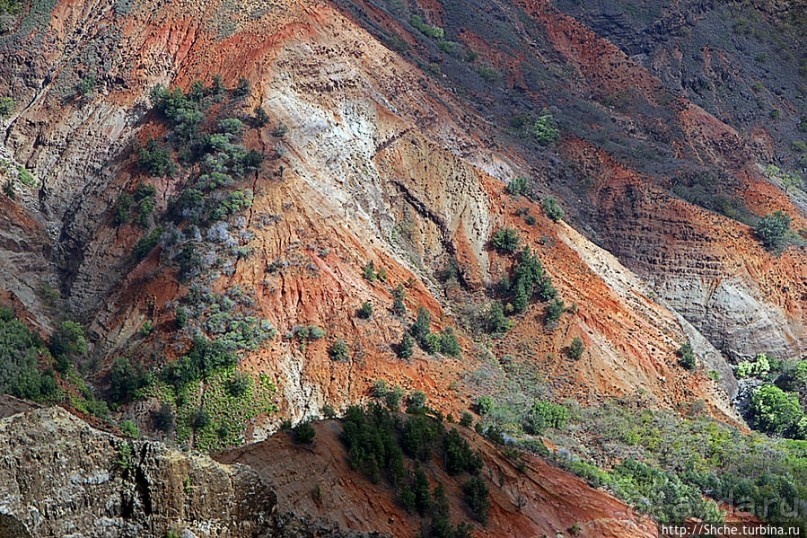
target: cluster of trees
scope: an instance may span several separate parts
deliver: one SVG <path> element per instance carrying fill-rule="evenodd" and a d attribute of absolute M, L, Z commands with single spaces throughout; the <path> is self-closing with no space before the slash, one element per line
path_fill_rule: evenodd
<path fill-rule="evenodd" d="M 47 367 L 52 361 L 46 345 L 39 336 L 28 328 L 26 324 L 17 318 L 12 309 L 0 306 L 0 366 L 0 392 L 10 394 L 17 397 L 40 401 L 52 399 L 58 395 L 58 388 L 54 372 Z M 40 363 L 46 367 L 40 369 Z"/>
<path fill-rule="evenodd" d="M 405 334 L 397 347 L 397 353 L 399 357 L 404 359 L 412 357 L 415 342 L 425 351 L 430 354 L 442 353 L 454 357 L 461 355 L 461 348 L 453 327 L 448 327 L 439 333 L 433 333 L 430 326 L 431 316 L 426 307 L 420 306 L 418 312 L 416 320 Z"/>
<path fill-rule="evenodd" d="M 497 285 L 497 292 L 505 303 L 494 301 L 489 305 L 482 321 L 482 326 L 489 334 L 501 334 L 509 330 L 511 324 L 506 315 L 524 312 L 533 299 L 548 303 L 545 311 L 544 322 L 547 327 L 553 327 L 566 310 L 566 306 L 559 298 L 550 276 L 546 274 L 539 259 L 527 246 L 518 252 L 517 258 L 510 275 L 505 276 Z M 492 242 L 497 249 L 510 253 L 518 251 L 519 244 L 517 232 L 507 227 L 495 233 Z"/>
<path fill-rule="evenodd" d="M 487 486 L 479 474 L 483 466 L 481 455 L 473 451 L 465 439 L 454 428 L 448 433 L 442 422 L 421 412 L 404 419 L 377 402 L 364 409 L 358 406 L 349 407 L 344 417 L 341 437 L 347 448 L 350 465 L 376 483 L 384 479 L 396 489 L 399 501 L 409 511 L 425 517 L 431 516 L 431 536 L 459 537 L 468 535 L 471 527 L 461 524 L 456 528 L 451 526 L 444 486 L 439 483 L 432 493 L 424 468 L 436 456 L 440 456 L 447 473 L 453 476 L 468 472 L 471 476 L 465 485 L 464 490 L 469 508 L 480 522 L 486 523 L 489 506 Z M 406 464 L 406 456 L 415 462 L 411 468 Z M 426 406 L 415 406 L 422 411 Z"/>

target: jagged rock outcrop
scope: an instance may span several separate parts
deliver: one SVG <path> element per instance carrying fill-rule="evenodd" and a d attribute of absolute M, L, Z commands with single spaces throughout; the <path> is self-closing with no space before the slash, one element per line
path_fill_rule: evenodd
<path fill-rule="evenodd" d="M 217 463 L 206 457 L 182 453 L 152 441 L 128 441 L 94 429 L 58 406 L 13 415 L 0 421 L 0 537 L 86 536 L 163 537 L 170 528 L 184 536 L 227 537 L 267 536 L 272 527 L 277 498 L 253 470 L 241 465 L 228 466 Z"/>

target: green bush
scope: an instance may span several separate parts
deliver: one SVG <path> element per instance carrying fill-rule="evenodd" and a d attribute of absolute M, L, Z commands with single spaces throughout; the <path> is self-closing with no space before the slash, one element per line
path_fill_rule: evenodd
<path fill-rule="evenodd" d="M 155 428 L 164 432 L 169 433 L 174 430 L 176 423 L 176 417 L 172 408 L 169 404 L 163 402 L 157 411 L 152 411 L 151 414 L 152 420 Z"/>
<path fill-rule="evenodd" d="M 484 395 L 477 398 L 475 402 L 474 407 L 477 413 L 482 416 L 486 415 L 490 413 L 494 407 L 494 401 L 492 397 L 488 395 Z"/>
<path fill-rule="evenodd" d="M 56 361 L 57 370 L 61 372 L 66 372 L 78 356 L 83 355 L 87 353 L 87 344 L 84 334 L 83 329 L 80 324 L 70 321 L 63 321 L 57 330 L 52 334 L 49 348 Z"/>
<path fill-rule="evenodd" d="M 543 433 L 546 428 L 555 428 L 559 429 L 564 427 L 569 417 L 568 409 L 564 406 L 543 400 L 536 400 L 525 418 L 523 425 L 524 431 L 531 434 L 539 435 Z"/>
<path fill-rule="evenodd" d="M 557 143 L 560 138 L 560 131 L 555 120 L 552 115 L 548 110 L 544 109 L 541 114 L 532 125 L 531 134 L 540 145 L 547 146 L 551 146 Z"/>
<path fill-rule="evenodd" d="M 400 284 L 394 288 L 392 293 L 394 301 L 393 300 L 392 311 L 393 315 L 400 317 L 404 316 L 406 313 L 406 307 L 403 301 L 405 297 L 405 289 Z"/>
<path fill-rule="evenodd" d="M 471 427 L 473 423 L 473 417 L 470 412 L 464 411 L 461 416 L 459 423 L 462 426 L 467 427 Z"/>
<path fill-rule="evenodd" d="M 141 237 L 135 245 L 132 252 L 133 256 L 136 260 L 140 260 L 147 256 L 158 244 L 164 228 L 160 227 L 155 228 L 145 235 Z"/>
<path fill-rule="evenodd" d="M 552 220 L 556 222 L 562 220 L 564 216 L 564 212 L 558 203 L 552 196 L 547 196 L 543 198 L 542 203 L 545 214 Z"/>
<path fill-rule="evenodd" d="M 304 421 L 299 423 L 291 429 L 293 439 L 295 444 L 311 444 L 316 436 L 316 431 L 310 421 Z"/>
<path fill-rule="evenodd" d="M 419 15 L 412 15 L 410 19 L 410 24 L 424 34 L 431 38 L 438 39 L 443 39 L 445 35 L 444 29 L 440 27 L 427 24 L 423 20 Z"/>
<path fill-rule="evenodd" d="M 127 436 L 136 438 L 140 437 L 140 431 L 136 424 L 131 420 L 127 419 L 120 422 L 120 428 L 122 433 Z"/>
<path fill-rule="evenodd" d="M 87 96 L 95 89 L 97 81 L 94 73 L 89 73 L 80 79 L 76 87 L 76 95 Z"/>
<path fill-rule="evenodd" d="M 343 339 L 339 338 L 331 344 L 328 351 L 330 358 L 335 361 L 340 362 L 345 362 L 350 360 L 350 356 L 349 349 L 347 342 Z"/>
<path fill-rule="evenodd" d="M 797 395 L 793 393 L 787 393 L 775 385 L 764 385 L 757 388 L 752 395 L 750 409 L 753 419 L 754 426 L 761 431 L 779 435 L 791 433 L 803 416 L 802 410 Z"/>
<path fill-rule="evenodd" d="M 4 119 L 10 116 L 14 112 L 15 104 L 13 98 L 9 97 L 0 97 L 0 119 Z"/>
<path fill-rule="evenodd" d="M 484 317 L 483 325 L 486 332 L 493 335 L 501 335 L 505 333 L 511 328 L 512 324 L 505 315 L 503 305 L 497 301 L 490 302 L 490 304 Z"/>
<path fill-rule="evenodd" d="M 567 356 L 572 359 L 576 360 L 580 358 L 585 350 L 585 346 L 582 340 L 578 337 L 574 337 L 567 351 Z"/>
<path fill-rule="evenodd" d="M 476 475 L 470 478 L 463 486 L 463 490 L 466 502 L 475 518 L 483 524 L 487 523 L 489 515 L 489 509 L 490 505 L 488 488 L 481 476 Z"/>
<path fill-rule="evenodd" d="M 461 347 L 452 327 L 448 327 L 439 335 L 440 341 L 440 351 L 444 354 L 454 357 L 458 357 L 461 353 Z"/>
<path fill-rule="evenodd" d="M 679 362 L 685 369 L 689 370 L 693 370 L 696 365 L 696 358 L 692 347 L 690 343 L 686 342 L 678 349 L 677 353 L 679 357 Z"/>
<path fill-rule="evenodd" d="M 233 96 L 237 98 L 245 97 L 249 95 L 251 91 L 251 87 L 249 79 L 243 77 L 238 80 L 237 85 L 233 91 Z"/>
<path fill-rule="evenodd" d="M 362 319 L 371 319 L 373 312 L 373 307 L 371 302 L 365 301 L 362 305 L 357 312 L 358 317 Z"/>
<path fill-rule="evenodd" d="M 494 248 L 500 252 L 505 253 L 513 253 L 517 251 L 519 247 L 520 237 L 518 231 L 513 228 L 505 227 L 496 231 L 492 237 L 491 243 Z"/>
<path fill-rule="evenodd" d="M 777 211 L 760 218 L 754 228 L 756 235 L 766 249 L 772 251 L 778 251 L 784 248 L 787 244 L 790 226 L 792 219 L 790 216 L 781 211 Z"/>
<path fill-rule="evenodd" d="M 410 358 L 413 354 L 414 350 L 414 340 L 411 335 L 407 332 L 405 332 L 400 343 L 396 347 L 396 352 L 398 357 L 402 359 L 406 359 Z"/>
<path fill-rule="evenodd" d="M 139 366 L 132 365 L 129 359 L 124 357 L 118 357 L 113 360 L 112 367 L 109 378 L 109 382 L 110 386 L 109 393 L 110 400 L 115 403 L 128 402 L 139 389 L 147 385 L 147 380 L 145 374 Z"/>
<path fill-rule="evenodd" d="M 153 138 L 149 138 L 145 146 L 140 148 L 137 163 L 140 168 L 151 176 L 171 176 L 177 173 L 177 166 L 171 157 L 169 149 L 161 145 Z"/>
<path fill-rule="evenodd" d="M 483 466 L 483 462 L 481 454 L 473 451 L 468 443 L 459 433 L 456 429 L 452 429 L 443 437 L 443 458 L 445 469 L 448 474 L 453 476 L 465 472 L 475 474 L 479 472 Z"/>
<path fill-rule="evenodd" d="M 565 311 L 565 306 L 563 300 L 556 299 L 548 304 L 545 310 L 544 321 L 544 325 L 550 328 L 555 327 L 561 316 Z"/>
<path fill-rule="evenodd" d="M 58 391 L 52 372 L 41 372 L 39 368 L 40 359 L 49 359 L 46 348 L 39 336 L 28 328 L 25 323 L 18 319 L 10 308 L 0 307 L 0 366 L 0 392 L 7 393 L 20 398 L 35 400 L 47 400 L 55 397 Z"/>

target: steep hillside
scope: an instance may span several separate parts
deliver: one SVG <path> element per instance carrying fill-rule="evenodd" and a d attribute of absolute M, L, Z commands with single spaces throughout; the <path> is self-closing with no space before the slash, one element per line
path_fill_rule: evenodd
<path fill-rule="evenodd" d="M 265 442 L 221 458 L 242 458 L 277 481 L 325 464 L 335 482 L 350 475 L 337 447 L 335 423 L 318 425 L 321 441 L 309 453 L 274 435 L 285 421 L 297 424 L 379 397 L 427 399 L 434 412 L 455 418 L 473 410 L 485 436 L 534 444 L 547 428 L 561 430 L 563 419 L 545 425 L 542 413 L 597 409 L 616 397 L 693 418 L 704 412 L 737 436 L 752 426 L 774 436 L 807 437 L 802 367 L 807 351 L 803 90 L 804 20 L 795 2 L 680 2 L 667 6 L 623 0 L 588 3 L 566 1 L 230 0 L 8 0 L 0 9 L 0 322 L 7 334 L 0 356 L 14 367 L 0 375 L 0 390 L 65 406 L 104 427 L 155 436 L 185 448 L 219 453 L 256 440 Z M 598 537 L 615 509 L 624 532 L 652 532 L 653 524 L 540 459 L 514 482 L 535 494 L 528 509 L 514 512 L 506 487 L 496 493 L 495 526 L 479 533 L 551 533 L 584 521 Z M 350 521 L 322 503 L 306 503 L 306 511 L 363 530 L 394 530 L 386 515 L 414 530 L 417 523 L 377 487 L 351 482 L 341 486 L 355 517 Z M 705 481 L 660 457 L 666 481 L 686 477 L 688 493 L 713 495 Z M 766 423 L 753 399 L 762 385 L 773 386 L 784 412 Z M 515 477 L 500 448 L 472 436 L 499 476 Z M 282 494 L 302 504 L 305 493 L 290 477 Z M 799 484 L 792 468 L 783 466 L 781 484 Z M 289 456 L 266 464 L 267 450 Z M 606 468 L 620 462 L 591 453 Z"/>

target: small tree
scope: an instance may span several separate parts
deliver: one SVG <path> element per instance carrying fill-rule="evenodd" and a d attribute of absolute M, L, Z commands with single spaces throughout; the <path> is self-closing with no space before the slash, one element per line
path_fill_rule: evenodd
<path fill-rule="evenodd" d="M 484 524 L 488 522 L 488 517 L 490 502 L 488 498 L 489 494 L 488 488 L 481 476 L 476 475 L 470 478 L 463 486 L 463 491 L 465 495 L 466 502 L 477 520 Z"/>
<path fill-rule="evenodd" d="M 552 328 L 556 326 L 561 316 L 565 310 L 565 306 L 563 300 L 556 299 L 547 305 L 544 318 L 544 325 L 549 328 Z"/>
<path fill-rule="evenodd" d="M 336 341 L 332 343 L 329 349 L 329 355 L 332 360 L 339 362 L 345 362 L 350 360 L 350 355 L 348 345 L 346 341 L 342 338 L 336 339 Z"/>
<path fill-rule="evenodd" d="M 397 356 L 402 359 L 406 359 L 410 358 L 413 354 L 414 350 L 414 340 L 411 335 L 407 332 L 405 332 L 401 341 L 397 347 Z"/>
<path fill-rule="evenodd" d="M 542 203 L 545 214 L 552 220 L 556 222 L 560 221 L 564 216 L 564 212 L 556 200 L 552 196 L 548 196 L 543 198 Z"/>
<path fill-rule="evenodd" d="M 373 311 L 373 307 L 371 302 L 365 301 L 359 309 L 357 313 L 358 317 L 362 319 L 368 319 L 372 317 Z"/>
<path fill-rule="evenodd" d="M 692 347 L 689 342 L 685 342 L 678 350 L 677 353 L 679 357 L 679 362 L 685 369 L 689 370 L 693 370 L 696 365 L 696 358 Z"/>
<path fill-rule="evenodd" d="M 790 216 L 780 210 L 760 218 L 755 227 L 755 233 L 766 249 L 772 251 L 778 251 L 786 247 L 790 225 L 792 220 Z"/>
<path fill-rule="evenodd" d="M 245 97 L 249 95 L 251 91 L 250 81 L 247 78 L 241 77 L 238 82 L 237 85 L 233 91 L 233 96 L 238 98 Z"/>
<path fill-rule="evenodd" d="M 13 98 L 9 97 L 0 97 L 0 119 L 6 118 L 12 114 L 14 110 L 14 102 Z"/>
<path fill-rule="evenodd" d="M 567 350 L 567 354 L 569 358 L 576 360 L 580 358 L 585 350 L 585 346 L 581 338 L 577 337 L 574 337 L 571 344 Z"/>
<path fill-rule="evenodd" d="M 425 338 L 431 333 L 430 326 L 431 317 L 429 312 L 425 307 L 421 306 L 418 309 L 417 318 L 410 331 L 415 340 L 422 346 L 425 342 Z"/>
<path fill-rule="evenodd" d="M 405 294 L 405 290 L 402 285 L 399 284 L 393 291 L 393 296 L 394 300 L 393 302 L 392 311 L 393 315 L 400 317 L 406 314 L 406 307 L 403 301 Z"/>
<path fill-rule="evenodd" d="M 518 177 L 511 179 L 506 188 L 507 193 L 514 196 L 519 196 L 527 193 L 528 183 L 527 177 L 519 176 Z"/>
<path fill-rule="evenodd" d="M 560 138 L 560 131 L 554 118 L 548 110 L 544 109 L 539 117 L 537 118 L 532 127 L 531 133 L 538 143 L 544 146 L 550 146 L 556 144 Z"/>
<path fill-rule="evenodd" d="M 783 434 L 796 425 L 803 416 L 797 395 L 785 392 L 775 385 L 763 385 L 755 390 L 752 396 L 750 408 L 756 428 L 767 433 Z"/>
<path fill-rule="evenodd" d="M 520 239 L 518 231 L 514 228 L 504 227 L 495 232 L 491 240 L 491 243 L 496 250 L 505 253 L 513 253 L 518 251 Z"/>
<path fill-rule="evenodd" d="M 311 444 L 315 438 L 316 432 L 310 421 L 304 421 L 299 423 L 291 429 L 293 439 L 296 444 Z"/>
<path fill-rule="evenodd" d="M 474 406 L 476 411 L 480 415 L 486 415 L 492 411 L 494 406 L 494 401 L 492 397 L 488 395 L 484 395 L 477 398 Z"/>
<path fill-rule="evenodd" d="M 511 323 L 505 315 L 503 306 L 500 302 L 494 301 L 489 305 L 487 313 L 485 314 L 484 325 L 485 332 L 495 335 L 500 335 L 508 331 L 511 327 Z"/>

